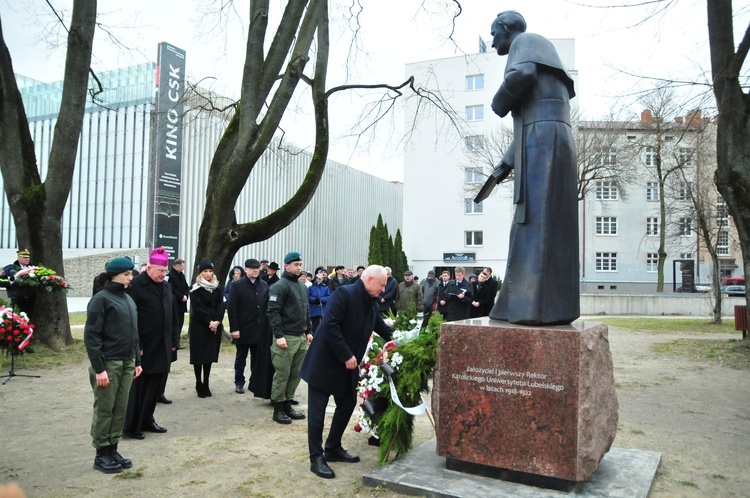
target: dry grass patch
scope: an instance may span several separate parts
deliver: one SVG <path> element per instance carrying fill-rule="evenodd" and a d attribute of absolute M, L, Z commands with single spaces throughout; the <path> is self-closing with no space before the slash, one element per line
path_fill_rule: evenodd
<path fill-rule="evenodd" d="M 739 369 L 750 369 L 750 341 L 743 341 L 732 339 L 723 341 L 702 339 L 678 339 L 670 342 L 655 344 L 651 348 L 656 352 L 687 357 L 694 360 L 709 360 L 730 368 Z"/>

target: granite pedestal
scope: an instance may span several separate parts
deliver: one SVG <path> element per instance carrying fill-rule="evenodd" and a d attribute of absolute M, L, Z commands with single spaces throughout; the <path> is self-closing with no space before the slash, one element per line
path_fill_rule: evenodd
<path fill-rule="evenodd" d="M 613 369 L 606 324 L 578 321 L 566 326 L 527 327 L 485 318 L 444 323 L 441 328 L 440 346 L 432 396 L 432 403 L 437 429 L 437 454 L 446 458 L 448 468 L 556 489 L 571 489 L 575 483 L 584 481 L 591 476 L 610 447 L 616 434 L 618 405 L 614 385 Z"/>

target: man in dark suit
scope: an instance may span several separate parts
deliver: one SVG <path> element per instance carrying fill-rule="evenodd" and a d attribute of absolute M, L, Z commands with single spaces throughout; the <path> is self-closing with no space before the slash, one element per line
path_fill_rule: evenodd
<path fill-rule="evenodd" d="M 363 357 L 372 332 L 376 332 L 386 339 L 390 339 L 392 331 L 383 321 L 378 306 L 378 297 L 384 292 L 387 280 L 387 273 L 383 267 L 374 265 L 367 268 L 355 284 L 341 287 L 329 298 L 325 316 L 314 337 L 300 371 L 300 375 L 308 383 L 308 442 L 312 472 L 323 478 L 332 478 L 336 476 L 327 461 L 359 462 L 359 457 L 348 453 L 341 445 L 341 439 L 356 405 L 356 388 L 359 373 L 358 366 Z M 325 413 L 330 396 L 334 397 L 336 407 L 324 450 L 322 441 Z"/>
<path fill-rule="evenodd" d="M 482 272 L 485 276 L 487 280 L 486 284 L 488 288 L 488 293 L 490 297 L 486 308 L 483 312 L 483 316 L 487 316 L 494 306 L 497 295 L 498 289 L 498 282 L 493 276 L 493 271 L 491 267 L 484 267 Z"/>
<path fill-rule="evenodd" d="M 267 269 L 266 276 L 261 278 L 270 286 L 279 281 L 280 278 L 278 274 L 279 266 L 276 262 L 271 262 Z"/>
<path fill-rule="evenodd" d="M 335 274 L 330 277 L 328 285 L 331 292 L 332 293 L 343 285 L 347 285 L 351 283 L 350 279 L 344 274 L 345 268 L 342 264 L 335 267 Z"/>
<path fill-rule="evenodd" d="M 384 268 L 387 274 L 387 281 L 384 289 L 378 297 L 378 302 L 381 313 L 384 316 L 390 313 L 396 314 L 395 304 L 395 300 L 397 296 L 397 288 L 398 284 L 397 280 L 393 277 L 391 268 L 386 266 Z"/>
<path fill-rule="evenodd" d="M 448 284 L 447 293 L 447 303 L 445 317 L 445 321 L 452 321 L 465 319 L 469 319 L 469 310 L 472 301 L 473 287 L 470 281 L 464 278 L 465 274 L 465 268 L 460 266 L 454 269 L 455 279 Z"/>
<path fill-rule="evenodd" d="M 177 316 L 170 285 L 165 280 L 168 269 L 168 252 L 161 247 L 152 251 L 146 269 L 130 283 L 127 292 L 136 304 L 138 319 L 139 346 L 141 353 L 142 374 L 133 383 L 131 387 L 124 433 L 134 439 L 145 439 L 143 431 L 162 433 L 168 431 L 156 423 L 153 416 L 156 404 L 161 392 L 164 376 L 168 375 L 178 339 Z"/>
<path fill-rule="evenodd" d="M 244 394 L 245 373 L 248 351 L 251 356 L 250 377 L 256 376 L 259 340 L 266 314 L 268 284 L 259 278 L 260 262 L 252 258 L 245 261 L 245 277 L 234 282 L 230 289 L 227 307 L 231 335 L 236 348 L 236 353 L 234 366 L 235 376 L 235 393 Z"/>
<path fill-rule="evenodd" d="M 169 271 L 167 279 L 171 287 L 174 298 L 175 305 L 178 311 L 178 327 L 180 335 L 184 324 L 185 313 L 187 313 L 187 302 L 189 298 L 190 287 L 184 274 L 185 262 L 183 259 L 175 259 L 172 265 L 172 269 Z M 179 339 L 178 338 L 177 349 L 185 349 L 179 345 Z"/>

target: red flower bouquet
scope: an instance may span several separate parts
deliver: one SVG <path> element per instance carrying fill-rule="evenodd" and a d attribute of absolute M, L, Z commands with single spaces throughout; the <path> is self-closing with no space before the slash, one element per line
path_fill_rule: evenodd
<path fill-rule="evenodd" d="M 23 286 L 32 288 L 38 292 L 51 292 L 61 290 L 67 292 L 69 286 L 62 276 L 58 275 L 56 271 L 42 266 L 31 267 L 18 271 L 15 275 L 15 285 Z"/>
<path fill-rule="evenodd" d="M 25 313 L 15 314 L 11 308 L 5 307 L 0 307 L 0 347 L 9 350 L 10 352 L 23 351 L 29 344 L 33 336 L 33 325 L 29 320 Z"/>

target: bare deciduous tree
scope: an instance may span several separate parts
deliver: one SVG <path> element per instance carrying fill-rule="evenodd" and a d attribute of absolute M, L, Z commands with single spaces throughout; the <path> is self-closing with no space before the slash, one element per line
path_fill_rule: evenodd
<path fill-rule="evenodd" d="M 378 90 L 383 93 L 365 111 L 369 121 L 360 126 L 360 133 L 365 133 L 391 111 L 396 102 L 407 94 L 420 100 L 421 105 L 433 105 L 455 123 L 455 114 L 438 93 L 419 86 L 411 76 L 399 84 L 346 84 L 326 89 L 326 79 L 329 60 L 329 20 L 328 3 L 324 0 L 308 0 L 288 3 L 277 26 L 270 46 L 266 49 L 264 44 L 269 35 L 268 16 L 269 0 L 251 1 L 246 55 L 240 99 L 235 113 L 214 155 L 209 173 L 205 210 L 199 233 L 197 254 L 208 255 L 215 264 L 217 274 L 223 278 L 230 266 L 232 258 L 241 247 L 270 238 L 297 218 L 310 202 L 322 177 L 328 155 L 329 133 L 328 99 L 336 92 L 355 90 Z M 307 175 L 292 197 L 263 219 L 238 224 L 235 211 L 236 202 L 256 163 L 271 143 L 294 92 L 300 83 L 310 85 L 313 111 L 315 118 L 315 144 Z M 315 57 L 312 69 L 308 70 L 311 54 Z"/>
<path fill-rule="evenodd" d="M 97 0 L 75 0 L 67 40 L 67 52 L 61 105 L 49 154 L 46 178 L 42 180 L 26 113 L 16 81 L 11 57 L 0 26 L 0 170 L 3 176 L 5 192 L 14 218 L 19 246 L 29 248 L 34 259 L 64 275 L 62 247 L 62 215 L 71 188 L 79 138 L 85 110 L 96 18 Z M 37 296 L 37 310 L 45 310 L 33 317 L 38 337 L 56 351 L 73 342 L 70 328 L 65 296 L 62 292 L 42 293 Z"/>
<path fill-rule="evenodd" d="M 718 109 L 719 119 L 717 125 L 717 165 L 716 184 L 735 222 L 742 251 L 744 274 L 750 276 L 750 111 L 750 96 L 748 92 L 747 77 L 743 70 L 750 47 L 750 24 L 745 28 L 744 35 L 737 46 L 734 41 L 733 2 L 729 0 L 707 0 L 708 28 L 714 93 Z"/>

